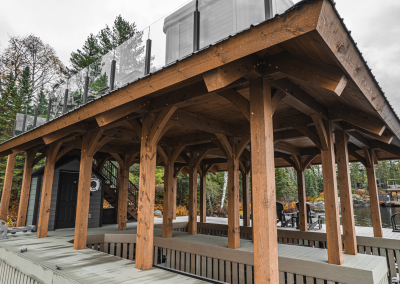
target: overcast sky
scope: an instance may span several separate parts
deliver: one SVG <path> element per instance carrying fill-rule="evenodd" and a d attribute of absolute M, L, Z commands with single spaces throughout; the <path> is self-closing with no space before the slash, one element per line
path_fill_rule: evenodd
<path fill-rule="evenodd" d="M 81 47 L 90 33 L 96 34 L 107 24 L 111 26 L 117 15 L 121 14 L 124 19 L 136 23 L 139 31 L 168 14 L 177 7 L 190 1 L 187 0 L 115 0 L 111 1 L 101 0 L 71 0 L 65 1 L 43 0 L 14 0 L 12 1 L 2 1 L 1 7 L 2 11 L 0 19 L 0 48 L 4 48 L 7 44 L 9 35 L 24 35 L 33 34 L 42 38 L 44 42 L 54 47 L 58 55 L 65 65 L 69 65 L 68 60 L 71 52 Z M 396 112 L 400 114 L 400 100 L 398 84 L 400 80 L 400 0 L 336 0 L 339 12 L 352 34 L 377 79 Z M 162 26 L 162 20 L 156 26 Z"/>

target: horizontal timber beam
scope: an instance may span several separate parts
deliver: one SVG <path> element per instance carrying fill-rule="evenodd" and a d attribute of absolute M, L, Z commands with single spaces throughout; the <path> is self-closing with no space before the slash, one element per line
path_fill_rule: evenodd
<path fill-rule="evenodd" d="M 337 95 L 340 96 L 345 88 L 348 81 L 347 77 L 340 68 L 337 67 L 294 55 L 287 52 L 282 52 L 265 58 L 264 65 L 265 66 L 264 75 L 272 75 L 276 73 L 283 73 L 286 75 L 294 77 L 311 84 L 324 88 L 333 92 Z"/>

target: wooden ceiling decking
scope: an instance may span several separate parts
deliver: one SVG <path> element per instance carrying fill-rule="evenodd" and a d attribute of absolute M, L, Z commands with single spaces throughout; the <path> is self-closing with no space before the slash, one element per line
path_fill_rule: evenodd
<path fill-rule="evenodd" d="M 365 148 L 375 150 L 377 160 L 396 159 L 400 158 L 400 122 L 390 107 L 334 9 L 329 0 L 315 0 L 306 2 L 287 12 L 195 54 L 166 68 L 107 95 L 57 119 L 0 145 L 0 157 L 37 147 L 43 147 L 57 141 L 64 140 L 63 147 L 74 148 L 66 155 L 75 155 L 80 148 L 79 135 L 102 127 L 106 129 L 102 135 L 111 138 L 97 151 L 96 158 L 111 158 L 110 153 L 124 154 L 140 150 L 140 138 L 135 130 L 143 114 L 150 112 L 158 113 L 164 109 L 172 107 L 178 108 L 171 117 L 159 143 L 161 147 L 175 147 L 185 145 L 184 154 L 209 150 L 202 163 L 215 164 L 213 171 L 226 170 L 225 155 L 213 133 L 220 133 L 241 138 L 249 134 L 249 78 L 262 76 L 271 81 L 277 104 L 274 115 L 275 163 L 276 167 L 291 166 L 290 155 L 302 156 L 304 160 L 311 155 L 316 155 L 313 164 L 320 164 L 320 144 L 318 131 L 311 116 L 317 116 L 325 120 L 334 121 L 334 127 L 348 131 L 350 162 L 363 161 Z M 250 144 L 241 157 L 243 161 L 249 160 Z M 177 165 L 185 165 L 186 156 L 177 158 Z"/>

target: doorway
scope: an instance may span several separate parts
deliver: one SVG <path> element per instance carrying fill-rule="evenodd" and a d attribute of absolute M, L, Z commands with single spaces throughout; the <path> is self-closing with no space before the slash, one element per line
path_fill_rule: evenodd
<path fill-rule="evenodd" d="M 59 185 L 57 199 L 57 205 L 56 229 L 75 228 L 75 222 L 77 199 L 79 173 L 61 172 L 60 175 Z"/>

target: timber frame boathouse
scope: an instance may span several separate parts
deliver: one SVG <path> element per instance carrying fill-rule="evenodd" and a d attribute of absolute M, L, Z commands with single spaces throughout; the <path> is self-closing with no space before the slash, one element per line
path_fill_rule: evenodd
<path fill-rule="evenodd" d="M 0 157 L 8 157 L 7 167 L 0 208 L 0 221 L 7 218 L 16 153 L 26 152 L 17 226 L 25 227 L 32 193 L 32 167 L 45 157 L 37 215 L 37 233 L 18 233 L 0 241 L 0 283 L 18 283 L 129 283 L 200 283 L 209 281 L 235 283 L 358 283 L 385 284 L 397 277 L 400 242 L 399 234 L 382 228 L 374 166 L 379 160 L 400 159 L 400 122 L 330 0 L 306 0 L 291 6 L 290 1 L 253 0 L 248 12 L 239 0 L 192 1 L 165 20 L 164 27 L 167 65 L 157 69 L 151 67 L 151 39 L 147 41 L 143 72 L 132 70 L 124 74 L 123 55 L 104 64 L 110 82 L 104 92 L 89 100 L 91 78 L 85 77 L 83 104 L 71 110 L 69 102 L 75 91 L 72 81 L 63 89 L 62 112 L 53 114 L 51 103 L 47 120 L 38 126 L 35 116 L 32 129 L 25 131 L 26 117 L 21 133 L 0 145 Z M 74 229 L 49 231 L 49 219 L 54 205 L 53 181 L 59 159 L 76 161 L 78 177 Z M 113 194 L 117 210 L 117 225 L 90 226 L 89 208 L 92 203 L 91 185 L 93 172 L 101 172 L 107 160 L 118 162 L 118 187 Z M 299 228 L 277 228 L 275 185 L 275 167 L 293 167 L 298 172 Z M 322 165 L 326 223 L 320 232 L 308 231 L 304 171 L 311 165 Z M 367 169 L 373 228 L 355 228 L 348 162 L 361 162 Z M 228 217 L 226 225 L 206 215 L 206 173 L 228 170 Z M 176 176 L 182 171 L 189 176 L 189 218 L 176 217 Z M 165 167 L 163 219 L 154 219 L 156 165 Z M 140 162 L 140 177 L 137 207 L 131 209 L 129 195 L 129 167 Z M 223 14 L 213 14 L 224 5 L 232 10 L 236 29 L 222 32 L 225 16 L 211 26 L 208 22 Z M 243 222 L 239 217 L 239 170 L 243 177 Z M 21 255 L 17 249 L 24 244 L 29 250 Z M 127 222 L 128 216 L 133 216 L 138 222 Z M 198 174 L 200 178 L 200 197 L 198 201 Z M 340 191 L 341 214 L 338 203 L 338 186 Z M 252 190 L 249 196 L 249 175 L 250 171 Z M 189 36 L 182 30 L 189 26 Z"/>

